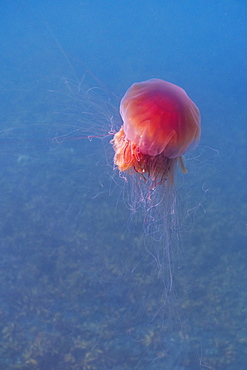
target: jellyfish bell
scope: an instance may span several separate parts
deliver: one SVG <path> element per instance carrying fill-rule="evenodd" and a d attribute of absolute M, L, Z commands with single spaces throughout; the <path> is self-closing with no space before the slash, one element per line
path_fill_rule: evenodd
<path fill-rule="evenodd" d="M 182 160 L 182 155 L 188 150 L 196 147 L 200 138 L 200 114 L 197 107 L 183 89 L 171 83 L 158 79 L 152 79 L 150 80 L 133 84 L 127 91 L 120 103 L 120 113 L 123 120 L 123 124 L 118 133 L 116 133 L 112 141 L 115 152 L 114 162 L 121 172 L 128 171 L 136 172 L 151 178 L 155 184 L 168 180 L 171 183 L 173 183 L 175 170 L 177 162 L 179 162 L 183 172 L 187 172 Z"/>
<path fill-rule="evenodd" d="M 196 106 L 190 99 L 183 89 L 171 83 L 157 79 L 153 79 L 145 82 L 134 84 L 126 93 L 121 102 L 120 113 L 123 119 L 126 136 L 129 140 L 137 144 L 142 153 L 155 156 L 163 152 L 169 158 L 175 158 L 181 156 L 186 151 L 190 144 L 198 141 L 199 137 L 198 124 L 199 112 Z"/>

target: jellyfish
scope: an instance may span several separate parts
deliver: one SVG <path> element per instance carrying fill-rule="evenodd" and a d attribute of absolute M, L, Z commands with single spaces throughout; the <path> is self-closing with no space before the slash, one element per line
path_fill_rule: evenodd
<path fill-rule="evenodd" d="M 199 142 L 200 136 L 200 114 L 197 107 L 183 89 L 169 82 L 159 79 L 151 79 L 146 81 L 138 83 L 134 83 L 127 91 L 121 101 L 120 106 L 120 114 L 123 120 L 123 124 L 120 129 L 114 136 L 112 142 L 115 153 L 114 162 L 120 172 L 138 173 L 145 178 L 151 178 L 154 187 L 167 180 L 169 184 L 173 184 L 174 180 L 176 164 L 179 163 L 183 173 L 187 172 L 182 157 L 187 150 L 195 148 Z"/>

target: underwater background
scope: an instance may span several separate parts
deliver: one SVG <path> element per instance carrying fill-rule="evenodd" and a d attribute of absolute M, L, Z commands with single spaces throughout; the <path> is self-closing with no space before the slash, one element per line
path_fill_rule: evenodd
<path fill-rule="evenodd" d="M 191 1 L 111 1 L 15 1 L 1 2 L 0 65 L 1 69 L 0 132 L 0 369 L 221 369 L 247 369 L 247 220 L 246 192 L 247 40 L 247 5 L 245 1 Z M 112 133 L 121 126 L 121 119 L 118 113 L 120 99 L 132 83 L 159 77 L 183 87 L 201 111 L 202 137 L 196 150 L 185 155 L 188 175 L 178 174 L 176 187 L 178 203 L 177 214 L 181 226 L 174 247 L 173 294 L 166 296 L 157 267 L 147 250 L 155 245 L 155 240 L 145 232 L 143 225 L 143 209 L 134 216 L 128 193 L 134 191 L 113 166 Z M 170 302 L 163 310 L 162 300 Z"/>

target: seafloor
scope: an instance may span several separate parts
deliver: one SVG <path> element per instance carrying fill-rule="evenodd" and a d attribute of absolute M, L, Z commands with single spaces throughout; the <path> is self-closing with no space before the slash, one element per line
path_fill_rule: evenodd
<path fill-rule="evenodd" d="M 174 292 L 169 299 L 162 292 L 162 283 L 155 264 L 143 249 L 147 247 L 140 218 L 132 221 L 121 187 L 121 179 L 112 176 L 112 165 L 109 158 L 105 159 L 105 147 L 110 146 L 108 138 L 103 144 L 99 139 L 70 141 L 59 144 L 53 142 L 48 126 L 53 120 L 33 114 L 33 123 L 38 118 L 38 129 L 34 123 L 29 133 L 14 113 L 5 126 L 11 121 L 13 129 L 2 132 L 0 145 L 1 177 L 1 206 L 0 210 L 1 230 L 0 251 L 2 257 L 0 263 L 0 369 L 170 369 L 245 369 L 247 356 L 246 261 L 246 203 L 244 137 L 241 131 L 215 156 L 209 151 L 189 168 L 191 179 L 180 195 L 183 205 L 180 247 L 177 252 L 180 264 L 174 272 Z"/>

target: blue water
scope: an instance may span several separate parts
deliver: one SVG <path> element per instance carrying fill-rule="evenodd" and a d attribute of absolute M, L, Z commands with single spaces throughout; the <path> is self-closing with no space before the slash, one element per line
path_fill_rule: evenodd
<path fill-rule="evenodd" d="M 244 1 L 90 1 L 14 1 L 1 5 L 0 65 L 1 69 L 0 189 L 0 249 L 2 257 L 0 263 L 0 369 L 240 369 L 245 369 L 247 360 L 246 341 L 247 278 L 246 253 L 246 119 L 247 33 L 246 20 L 247 6 Z M 178 232 L 174 231 L 170 240 L 173 251 L 173 284 L 170 292 L 164 288 L 163 278 L 151 253 L 166 238 L 167 228 L 158 241 L 148 233 L 143 209 L 133 214 L 129 186 L 113 167 L 113 153 L 108 132 L 118 129 L 121 124 L 118 109 L 120 99 L 132 83 L 156 77 L 172 82 L 184 88 L 200 109 L 202 120 L 202 135 L 200 144 L 196 150 L 185 155 L 188 175 L 178 174 L 176 186 Z"/>

